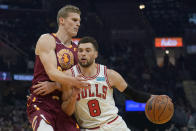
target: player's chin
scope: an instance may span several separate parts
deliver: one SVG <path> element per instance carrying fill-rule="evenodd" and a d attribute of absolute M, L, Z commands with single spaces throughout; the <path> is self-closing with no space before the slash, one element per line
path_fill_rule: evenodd
<path fill-rule="evenodd" d="M 85 68 L 89 67 L 89 64 L 81 64 L 82 67 Z"/>
<path fill-rule="evenodd" d="M 77 33 L 79 32 L 74 32 L 72 33 L 72 37 L 78 36 L 77 35 Z"/>

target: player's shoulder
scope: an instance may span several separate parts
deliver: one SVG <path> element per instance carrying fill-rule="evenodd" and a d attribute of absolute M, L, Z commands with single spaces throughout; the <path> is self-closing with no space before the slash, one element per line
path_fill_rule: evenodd
<path fill-rule="evenodd" d="M 42 50 L 44 51 L 45 49 L 46 51 L 51 49 L 55 49 L 56 45 L 55 43 L 55 39 L 49 34 L 42 34 L 38 40 L 36 46 L 36 53 L 37 55 L 39 51 Z"/>
<path fill-rule="evenodd" d="M 52 34 L 47 33 L 46 34 L 42 34 L 39 39 L 39 40 L 46 41 L 54 40 L 54 38 L 50 35 Z"/>
<path fill-rule="evenodd" d="M 45 46 L 48 45 L 55 45 L 55 39 L 49 34 L 42 34 L 39 39 L 37 43 L 38 44 Z"/>
<path fill-rule="evenodd" d="M 113 75 L 117 73 L 114 69 L 111 69 L 107 68 L 107 74 L 109 75 Z"/>
<path fill-rule="evenodd" d="M 115 79 L 119 79 L 117 78 L 121 77 L 120 73 L 119 73 L 113 69 L 107 69 L 107 74 L 108 78 Z"/>

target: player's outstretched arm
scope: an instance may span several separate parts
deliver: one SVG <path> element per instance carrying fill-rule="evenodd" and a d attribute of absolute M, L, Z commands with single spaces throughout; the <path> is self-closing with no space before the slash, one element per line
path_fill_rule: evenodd
<path fill-rule="evenodd" d="M 56 46 L 54 38 L 48 34 L 43 34 L 39 39 L 36 46 L 36 52 L 35 50 L 36 55 L 39 55 L 41 61 L 49 77 L 52 81 L 55 81 L 60 83 L 64 85 L 70 85 L 74 86 L 78 88 L 89 88 L 89 84 L 87 84 L 83 82 L 79 81 L 76 79 L 70 76 L 65 75 L 65 74 L 57 69 L 57 61 L 55 51 Z M 54 88 L 56 87 L 55 85 Z"/>
<path fill-rule="evenodd" d="M 128 96 L 128 98 L 133 100 L 137 102 L 147 102 L 148 99 L 152 96 L 151 94 L 136 90 L 127 84 L 126 82 L 121 75 L 117 72 L 113 70 L 109 69 L 107 71 L 109 81 L 111 86 L 118 89 L 118 90 L 126 95 L 127 98 Z"/>

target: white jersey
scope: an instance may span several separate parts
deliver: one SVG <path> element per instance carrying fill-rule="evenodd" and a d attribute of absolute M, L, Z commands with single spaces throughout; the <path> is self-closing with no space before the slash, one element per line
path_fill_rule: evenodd
<path fill-rule="evenodd" d="M 113 90 L 110 86 L 107 76 L 107 70 L 106 66 L 97 64 L 97 73 L 95 76 L 91 77 L 87 77 L 83 76 L 83 78 L 87 80 L 91 84 L 91 88 L 89 89 L 83 89 L 79 95 L 78 98 L 76 105 L 75 114 L 77 121 L 82 128 L 92 128 L 103 125 L 104 124 L 115 119 L 118 115 L 118 109 L 115 105 L 114 99 L 113 96 Z M 82 74 L 78 65 L 76 65 L 71 68 L 72 74 L 75 78 L 78 74 Z"/>

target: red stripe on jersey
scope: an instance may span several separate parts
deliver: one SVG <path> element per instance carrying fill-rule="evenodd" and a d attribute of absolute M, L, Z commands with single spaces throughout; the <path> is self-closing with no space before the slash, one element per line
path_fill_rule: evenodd
<path fill-rule="evenodd" d="M 101 127 L 99 126 L 92 128 L 88 128 L 88 130 L 92 130 L 99 129 Z M 116 117 L 116 118 L 106 124 L 111 124 L 113 122 L 118 119 L 119 116 Z"/>
<path fill-rule="evenodd" d="M 108 83 L 109 88 L 112 88 L 110 83 L 109 82 L 107 74 L 107 68 L 108 67 L 104 66 L 104 73 L 106 80 L 107 85 Z"/>
<path fill-rule="evenodd" d="M 72 77 L 75 77 L 75 74 L 73 70 L 73 66 L 71 69 L 72 75 Z"/>
<path fill-rule="evenodd" d="M 89 80 L 95 79 L 99 74 L 100 72 L 100 66 L 101 65 L 97 64 L 97 72 L 94 76 L 90 77 L 87 77 L 82 74 L 79 66 L 78 67 L 78 63 L 76 66 L 79 73 L 80 74 L 81 74 L 84 79 Z"/>
<path fill-rule="evenodd" d="M 80 69 L 77 63 L 76 67 L 79 74 L 81 73 Z"/>

